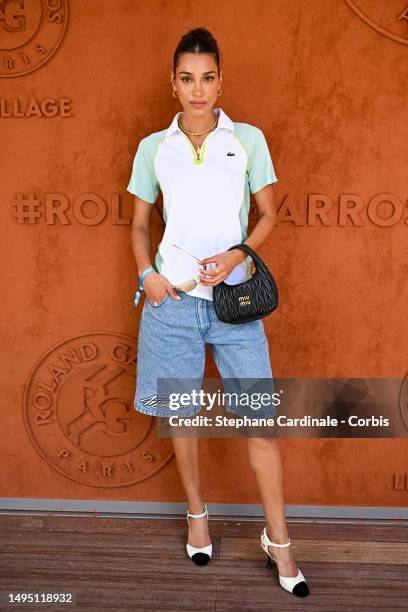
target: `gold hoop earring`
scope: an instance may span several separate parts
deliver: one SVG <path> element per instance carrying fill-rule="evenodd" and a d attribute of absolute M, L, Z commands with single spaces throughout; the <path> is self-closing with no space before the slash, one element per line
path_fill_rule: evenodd
<path fill-rule="evenodd" d="M 218 96 L 221 96 L 223 92 L 221 87 L 220 90 L 218 92 Z"/>
<path fill-rule="evenodd" d="M 178 95 L 178 94 L 177 90 L 173 90 L 172 88 L 172 94 L 174 98 L 175 96 L 175 99 Z"/>

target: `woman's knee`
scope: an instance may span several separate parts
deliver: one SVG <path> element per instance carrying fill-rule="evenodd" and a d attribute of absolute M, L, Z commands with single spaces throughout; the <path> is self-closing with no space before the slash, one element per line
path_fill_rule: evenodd
<path fill-rule="evenodd" d="M 271 448 L 275 448 L 279 441 L 274 437 L 248 437 L 248 447 L 249 447 L 255 450 L 267 450 Z"/>
<path fill-rule="evenodd" d="M 278 440 L 275 438 L 266 437 L 262 438 L 248 437 L 248 447 L 250 464 L 253 469 L 257 468 L 258 464 L 264 466 L 265 464 L 265 454 L 267 454 L 278 449 Z"/>

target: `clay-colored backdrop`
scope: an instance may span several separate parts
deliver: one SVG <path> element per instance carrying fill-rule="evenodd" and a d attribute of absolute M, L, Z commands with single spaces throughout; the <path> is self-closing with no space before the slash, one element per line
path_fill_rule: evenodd
<path fill-rule="evenodd" d="M 169 77 L 174 49 L 182 33 L 202 25 L 212 30 L 222 49 L 224 80 L 220 104 L 232 119 L 260 126 L 267 138 L 279 181 L 274 189 L 280 222 L 260 251 L 278 280 L 282 301 L 279 310 L 265 320 L 274 374 L 283 377 L 404 377 L 407 370 L 407 178 L 406 113 L 408 28 L 402 1 L 330 0 L 204 1 L 70 0 L 47 14 L 47 2 L 32 1 L 26 24 L 10 16 L 0 20 L 1 176 L 1 253 L 2 268 L 1 497 L 183 501 L 184 496 L 168 440 L 155 440 L 150 418 L 133 413 L 134 357 L 141 305 L 132 307 L 137 278 L 129 234 L 134 199 L 126 190 L 136 146 L 143 136 L 168 126 L 180 104 L 171 95 Z M 396 487 L 394 477 L 408 472 L 406 439 L 371 440 L 281 439 L 285 473 L 285 500 L 287 504 L 407 506 L 408 490 Z M 245 440 L 201 440 L 203 484 L 206 502 L 259 503 L 254 476 L 248 465 Z M 354 218 L 345 220 L 338 212 L 351 198 L 360 207 Z M 159 216 L 154 212 L 153 233 L 156 245 L 163 230 Z M 324 202 L 328 213 L 319 218 L 312 212 Z M 208 355 L 206 376 L 217 375 Z"/>

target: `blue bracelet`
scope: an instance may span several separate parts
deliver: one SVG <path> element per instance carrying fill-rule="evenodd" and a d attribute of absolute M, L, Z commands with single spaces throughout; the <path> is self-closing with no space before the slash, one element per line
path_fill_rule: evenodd
<path fill-rule="evenodd" d="M 150 272 L 155 271 L 153 267 L 148 267 L 141 273 L 140 278 L 140 282 L 139 289 L 136 293 L 134 301 L 134 306 L 136 307 L 138 303 L 141 293 L 143 290 L 143 281 L 146 275 Z"/>

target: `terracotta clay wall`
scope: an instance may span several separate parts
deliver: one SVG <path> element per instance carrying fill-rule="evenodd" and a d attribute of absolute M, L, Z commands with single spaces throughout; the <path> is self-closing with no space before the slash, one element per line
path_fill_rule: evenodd
<path fill-rule="evenodd" d="M 132 306 L 138 278 L 129 239 L 133 200 L 126 190 L 135 149 L 142 136 L 168 126 L 179 106 L 171 94 L 169 79 L 173 51 L 181 35 L 191 27 L 208 26 L 221 45 L 224 71 L 222 106 L 231 118 L 259 126 L 267 137 L 279 181 L 274 189 L 280 222 L 261 251 L 279 282 L 282 299 L 280 309 L 265 321 L 275 376 L 296 377 L 404 377 L 407 369 L 407 220 L 406 131 L 408 12 L 398 0 L 262 0 L 184 1 L 32 0 L 19 9 L 17 2 L 2 1 L 0 11 L 0 55 L 2 331 L 1 340 L 1 497 L 182 501 L 183 494 L 169 440 L 156 440 L 152 420 L 133 411 L 135 349 L 140 312 Z M 407 448 L 405 440 L 282 439 L 287 504 L 407 505 Z M 202 440 L 203 481 L 207 502 L 258 503 L 255 480 L 247 462 L 245 439 Z M 163 228 L 155 211 L 152 232 L 157 243 Z M 208 358 L 206 375 L 217 375 L 213 362 Z"/>

